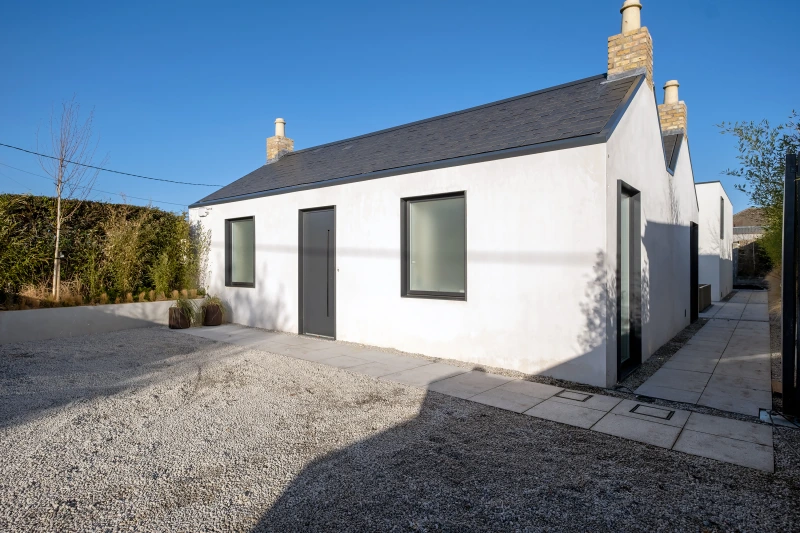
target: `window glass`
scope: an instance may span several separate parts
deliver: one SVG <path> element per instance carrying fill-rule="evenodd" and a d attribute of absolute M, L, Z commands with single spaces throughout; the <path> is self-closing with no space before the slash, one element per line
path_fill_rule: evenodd
<path fill-rule="evenodd" d="M 255 248 L 254 219 L 247 219 L 230 221 L 230 281 L 234 284 L 254 284 L 255 280 L 254 264 Z"/>
<path fill-rule="evenodd" d="M 465 197 L 457 197 L 413 201 L 408 202 L 408 245 L 409 271 L 408 287 L 410 291 L 453 293 L 465 293 Z"/>

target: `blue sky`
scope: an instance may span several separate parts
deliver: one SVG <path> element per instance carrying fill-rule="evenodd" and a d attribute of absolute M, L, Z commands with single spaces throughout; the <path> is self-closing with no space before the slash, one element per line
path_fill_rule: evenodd
<path fill-rule="evenodd" d="M 287 134 L 300 149 L 493 101 L 605 72 L 607 37 L 619 32 L 621 0 L 595 0 L 502 2 L 438 1 L 416 2 L 397 2 L 89 2 L 4 2 L 0 12 L 1 77 L 0 142 L 35 149 L 37 129 L 46 134 L 50 111 L 75 94 L 85 111 L 94 107 L 99 159 L 108 154 L 107 167 L 158 178 L 225 185 L 265 163 L 265 138 L 273 134 L 275 117 L 287 119 Z M 748 206 L 747 199 L 721 171 L 735 164 L 734 139 L 722 136 L 714 125 L 722 121 L 769 119 L 782 122 L 798 104 L 797 44 L 791 40 L 792 23 L 800 14 L 800 3 L 791 0 L 749 1 L 643 0 L 642 20 L 654 39 L 655 77 L 660 102 L 664 81 L 676 78 L 688 107 L 690 142 L 696 181 L 722 180 L 738 211 Z M 181 186 L 101 173 L 95 188 L 128 195 L 130 203 L 148 203 L 131 197 L 147 198 L 165 209 L 178 210 L 215 189 L 208 187 Z M 43 174 L 35 157 L 0 147 L 0 192 L 52 193 L 47 180 L 15 169 Z M 93 197 L 119 201 L 119 196 L 97 191 Z"/>

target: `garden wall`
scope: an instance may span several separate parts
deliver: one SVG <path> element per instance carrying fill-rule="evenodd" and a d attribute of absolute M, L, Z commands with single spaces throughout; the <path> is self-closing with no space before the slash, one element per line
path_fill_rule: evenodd
<path fill-rule="evenodd" d="M 54 308 L 0 312 L 0 344 L 43 340 L 68 337 L 161 325 L 166 325 L 168 320 L 168 308 L 174 304 L 172 300 L 165 301 Z M 198 305 L 202 300 L 194 300 Z"/>

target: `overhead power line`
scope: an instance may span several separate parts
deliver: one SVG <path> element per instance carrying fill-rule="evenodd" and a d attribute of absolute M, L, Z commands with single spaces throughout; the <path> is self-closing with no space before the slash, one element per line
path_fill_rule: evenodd
<path fill-rule="evenodd" d="M 138 178 L 169 183 L 196 186 L 221 187 L 221 185 L 197 183 L 186 182 L 149 177 L 95 166 L 75 162 L 65 159 L 64 161 L 68 163 L 107 172 Z M 59 158 L 29 150 L 16 146 L 0 143 L 1 146 L 24 152 L 30 154 L 55 160 L 59 160 Z"/>
<path fill-rule="evenodd" d="M 125 198 L 130 198 L 144 201 L 181 206 L 185 208 L 187 204 L 185 204 L 163 201 L 133 196 L 121 193 L 106 191 L 92 187 L 91 190 L 108 194 L 116 195 Z M 45 176 L 31 172 L 0 162 L 0 165 L 37 177 L 45 179 L 54 184 L 55 183 L 51 177 Z M 6 174 L 0 174 L 20 185 L 24 186 Z M 80 188 L 85 189 L 85 186 Z M 28 188 L 29 192 L 30 188 Z"/>
<path fill-rule="evenodd" d="M 32 192 L 30 188 L 21 183 L 17 181 L 13 178 L 4 173 L 0 173 L 0 176 L 3 176 L 8 179 L 26 189 L 30 192 Z"/>

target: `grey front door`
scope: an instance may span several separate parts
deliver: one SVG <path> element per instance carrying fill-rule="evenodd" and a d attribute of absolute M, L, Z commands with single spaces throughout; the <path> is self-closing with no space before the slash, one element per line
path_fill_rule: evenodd
<path fill-rule="evenodd" d="M 335 338 L 335 208 L 300 211 L 300 333 L 311 334 Z"/>

